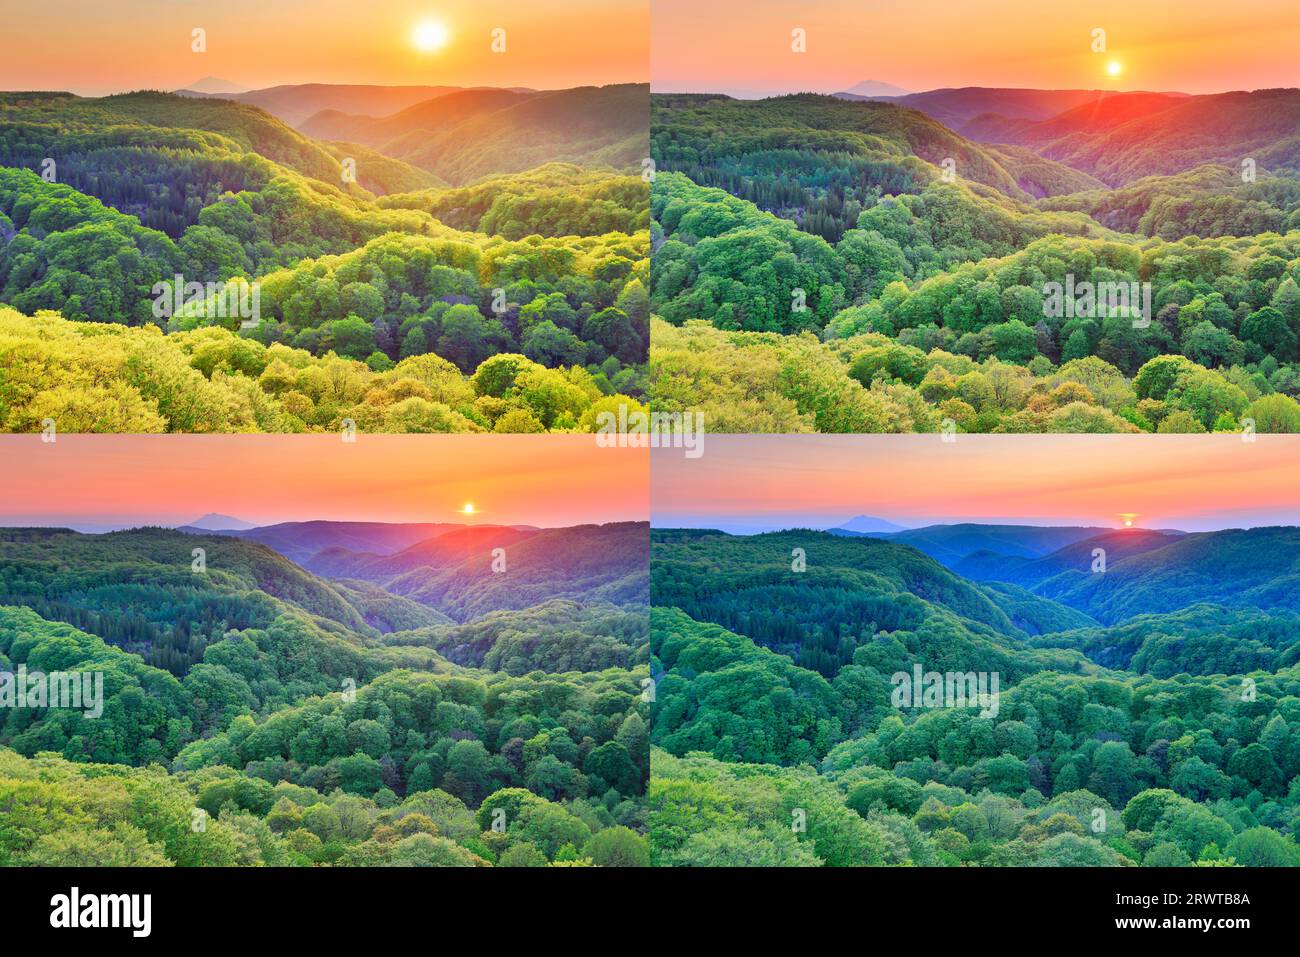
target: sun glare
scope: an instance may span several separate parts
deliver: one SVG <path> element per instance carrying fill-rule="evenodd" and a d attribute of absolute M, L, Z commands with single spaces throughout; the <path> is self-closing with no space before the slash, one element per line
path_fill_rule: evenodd
<path fill-rule="evenodd" d="M 1108 64 L 1106 68 L 1108 74 L 1113 77 L 1121 75 L 1122 69 L 1122 65 L 1117 61 L 1112 60 Z"/>
<path fill-rule="evenodd" d="M 466 502 L 460 511 L 463 515 L 472 515 L 476 513 L 475 505 L 471 502 Z"/>
<path fill-rule="evenodd" d="M 429 19 L 418 23 L 413 30 L 412 37 L 415 48 L 421 52 L 434 52 L 445 46 L 449 39 L 449 34 L 446 26 L 440 21 Z"/>

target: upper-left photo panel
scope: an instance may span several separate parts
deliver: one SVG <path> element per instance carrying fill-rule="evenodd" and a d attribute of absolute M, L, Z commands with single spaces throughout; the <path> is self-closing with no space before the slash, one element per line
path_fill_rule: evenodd
<path fill-rule="evenodd" d="M 590 432 L 643 411 L 648 349 L 649 225 L 649 0 L 557 0 L 542 7 L 494 0 L 285 0 L 267 3 L 46 0 L 35 5 L 0 0 L 7 49 L 0 61 L 0 334 L 0 432 L 379 432 Z"/>

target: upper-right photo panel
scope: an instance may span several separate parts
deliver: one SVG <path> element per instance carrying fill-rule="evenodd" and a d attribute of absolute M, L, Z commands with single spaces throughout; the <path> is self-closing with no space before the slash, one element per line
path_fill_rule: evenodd
<path fill-rule="evenodd" d="M 1026 0 L 992 0 L 977 5 L 925 0 L 787 2 L 655 0 L 652 20 L 651 205 L 651 408 L 663 413 L 699 413 L 714 432 L 1300 432 L 1300 156 L 1300 9 L 1286 0 L 1259 0 L 1247 11 L 1218 2 L 1096 2 L 1074 8 Z"/>

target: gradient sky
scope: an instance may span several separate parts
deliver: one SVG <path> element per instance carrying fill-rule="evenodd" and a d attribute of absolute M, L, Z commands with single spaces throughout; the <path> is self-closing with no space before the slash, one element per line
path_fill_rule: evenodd
<path fill-rule="evenodd" d="M 0 59 L 0 90 L 67 90 L 87 96 L 145 88 L 172 90 L 212 75 L 249 89 L 313 82 L 401 85 L 523 86 L 550 89 L 648 79 L 649 0 L 549 0 L 545 3 L 521 3 L 516 0 L 194 0 L 118 0 L 93 4 L 82 0 L 39 0 L 8 6 L 3 15 L 4 55 Z M 411 38 L 416 24 L 426 19 L 442 21 L 450 33 L 450 42 L 438 53 L 418 53 Z M 197 26 L 207 31 L 207 52 L 191 51 L 191 31 Z M 491 30 L 506 29 L 506 53 L 491 53 Z"/>
<path fill-rule="evenodd" d="M 764 436 L 708 435 L 701 458 L 686 459 L 678 449 L 652 450 L 652 523 L 657 527 L 721 527 L 735 531 L 795 527 L 833 527 L 861 513 L 910 527 L 955 522 L 1119 527 L 1129 515 L 1135 526 L 1200 531 L 1220 528 L 1300 524 L 1300 436 L 1262 435 L 1249 444 L 1239 436 L 1109 435 L 960 436 L 946 444 L 936 435 L 873 436 L 833 435 Z"/>
<path fill-rule="evenodd" d="M 648 449 L 598 448 L 592 436 L 531 435 L 445 436 L 359 435 L 355 443 L 344 443 L 340 436 L 195 436 L 185 435 L 129 436 L 65 435 L 47 445 L 36 436 L 0 436 L 0 526 L 53 525 L 92 529 L 150 524 L 178 525 L 213 511 L 259 524 L 312 519 L 405 522 L 467 522 L 458 509 L 473 501 L 481 523 L 557 526 L 648 518 Z"/>
<path fill-rule="evenodd" d="M 968 86 L 1180 91 L 1194 93 L 1300 85 L 1300 7 L 1292 0 L 1252 0 L 1248 4 L 1178 0 L 1092 0 L 1085 4 L 1029 0 L 871 0 L 818 0 L 814 4 L 784 0 L 653 0 L 651 83 L 656 92 L 725 92 L 743 96 L 802 91 L 837 92 L 864 80 L 884 81 L 911 91 Z M 791 30 L 798 26 L 807 32 L 807 53 L 791 53 Z M 1107 54 L 1090 50 L 1092 29 L 1106 29 Z M 1120 77 L 1108 77 L 1105 65 L 1113 58 L 1123 67 Z"/>

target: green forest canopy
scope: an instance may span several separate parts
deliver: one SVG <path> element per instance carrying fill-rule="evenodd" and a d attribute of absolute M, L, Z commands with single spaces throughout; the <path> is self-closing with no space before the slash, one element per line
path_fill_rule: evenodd
<path fill-rule="evenodd" d="M 1060 621 L 1061 631 L 1029 635 L 1000 613 L 1000 591 L 965 580 L 905 545 L 802 530 L 738 538 L 715 531 L 652 531 L 652 669 L 657 682 L 649 808 L 652 855 L 658 865 L 1187 866 L 1294 866 L 1300 858 L 1295 840 L 1300 794 L 1300 757 L 1293 728 L 1300 715 L 1300 621 L 1292 610 L 1238 610 L 1194 602 L 1176 611 L 1129 610 L 1130 618 L 1108 627 L 1075 627 L 1078 608 L 1021 589 L 1020 605 L 1036 604 L 1035 621 Z M 893 673 L 923 670 L 998 673 L 1002 681 L 996 714 L 960 707 L 897 709 L 891 701 Z M 1269 579 L 1252 556 L 1273 549 L 1295 529 L 1262 529 L 1248 542 L 1213 532 L 1196 547 L 1215 568 L 1230 567 L 1260 595 L 1277 592 L 1288 578 Z M 1117 562 L 1114 570 L 1133 562 L 1131 595 L 1157 596 L 1177 572 L 1189 582 L 1202 572 L 1153 553 Z M 807 571 L 794 574 L 789 556 L 793 546 L 807 549 Z"/>
<path fill-rule="evenodd" d="M 592 402 L 634 403 L 643 397 L 648 333 L 649 250 L 645 183 L 627 169 L 548 162 L 522 173 L 495 175 L 456 189 L 430 184 L 388 157 L 376 175 L 417 190 L 380 197 L 345 177 L 342 150 L 307 138 L 254 106 L 140 92 L 95 100 L 60 94 L 0 95 L 0 299 L 28 318 L 31 330 L 46 328 L 53 312 L 69 321 L 179 332 L 220 324 L 242 340 L 300 350 L 316 360 L 360 363 L 367 375 L 383 376 L 411 357 L 446 361 L 468 378 L 494 355 L 518 356 L 574 382 L 586 397 L 564 399 L 566 414 L 529 412 L 517 403 L 474 412 L 419 392 L 398 397 L 426 404 L 391 416 L 380 398 L 376 414 L 348 416 L 358 428 L 391 431 L 572 430 Z M 61 428 L 148 431 L 191 428 L 127 389 L 94 394 L 47 376 L 26 349 L 11 342 L 0 357 L 15 379 L 40 392 L 64 392 L 33 411 L 10 402 L 0 408 L 13 430 L 72 406 Z M 209 428 L 283 430 L 337 428 L 311 393 L 295 389 L 312 401 L 313 411 L 296 399 L 285 415 L 223 409 Z M 97 358 L 85 353 L 88 339 L 63 340 L 66 366 L 98 381 Z M 208 289 L 183 293 L 181 310 L 158 309 L 176 275 Z M 278 399 L 249 384 L 237 386 L 244 401 L 267 407 Z M 80 415 L 81 407 L 99 408 L 99 417 Z M 368 172 L 366 155 L 349 157 Z M 221 308 L 242 298 L 243 311 Z M 259 315 L 249 315 L 255 287 Z M 389 185 L 363 176 L 376 189 Z"/>
<path fill-rule="evenodd" d="M 1291 165 L 1264 169 L 1249 183 L 1235 170 L 1214 162 L 1145 176 L 1108 190 L 1090 175 L 1020 148 L 997 148 L 967 140 L 913 109 L 802 95 L 755 101 L 686 96 L 655 96 L 652 141 L 658 171 L 652 186 L 652 312 L 665 321 L 653 329 L 651 407 L 667 411 L 701 408 L 718 431 L 930 431 L 941 427 L 978 432 L 1237 431 L 1253 423 L 1257 432 L 1300 430 L 1300 181 Z M 1049 283 L 1103 289 L 1109 284 L 1149 284 L 1149 307 L 1082 310 L 1049 308 Z M 1182 386 L 1150 394 L 1139 383 L 1152 362 L 1187 371 Z M 945 176 L 942 160 L 955 159 L 958 176 Z M 992 375 L 1016 384 L 987 390 Z M 1044 186 L 1042 166 L 1051 166 L 1052 182 Z M 1033 176 L 1019 168 L 1034 157 Z"/>
<path fill-rule="evenodd" d="M 373 590 L 360 608 L 352 604 L 355 588 L 316 577 L 261 545 L 232 538 L 147 528 L 97 537 L 49 529 L 6 529 L 0 536 L 0 669 L 103 673 L 105 702 L 97 719 L 75 709 L 8 708 L 0 728 L 0 864 L 88 865 L 633 866 L 648 864 L 643 802 L 648 765 L 647 641 L 645 607 L 545 603 L 456 625 L 432 608 L 408 603 L 403 631 L 382 632 L 362 620 L 378 599 Z M 189 556 L 196 545 L 206 549 L 206 571 L 195 573 Z M 457 647 L 458 664 L 438 652 Z M 390 611 L 407 600 L 389 595 Z"/>

